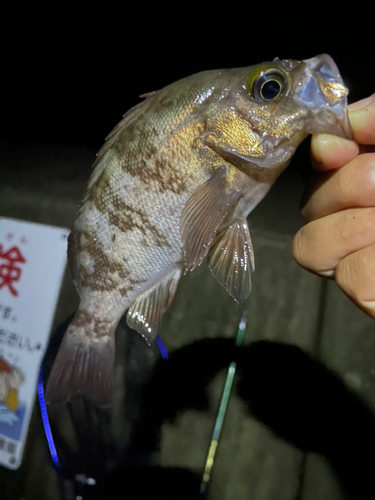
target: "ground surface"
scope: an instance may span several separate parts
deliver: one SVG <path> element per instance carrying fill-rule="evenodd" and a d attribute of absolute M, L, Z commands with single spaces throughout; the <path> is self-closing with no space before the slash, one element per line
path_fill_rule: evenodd
<path fill-rule="evenodd" d="M 301 224 L 298 207 L 304 184 L 296 168 L 284 174 L 264 201 L 249 219 L 255 252 L 256 266 L 251 297 L 243 307 L 237 307 L 212 276 L 205 264 L 183 278 L 173 303 L 164 319 L 160 333 L 169 352 L 177 354 L 176 369 L 166 379 L 164 396 L 174 418 L 162 426 L 160 452 L 152 457 L 164 466 L 189 468 L 201 475 L 204 466 L 225 376 L 219 357 L 228 344 L 195 344 L 190 349 L 177 351 L 182 347 L 202 339 L 233 338 L 244 306 L 249 312 L 245 343 L 256 348 L 248 351 L 244 364 L 250 371 L 249 398 L 253 414 L 235 389 L 231 398 L 213 471 L 209 496 L 214 499 L 259 500 L 340 500 L 355 480 L 364 485 L 368 478 L 358 470 L 366 447 L 373 438 L 372 412 L 375 406 L 375 323 L 362 313 L 341 293 L 333 282 L 321 279 L 301 269 L 292 259 L 291 246 L 294 233 Z M 0 216 L 71 228 L 96 153 L 89 150 L 34 144 L 8 143 L 1 144 Z M 63 498 L 57 476 L 48 459 L 38 413 L 34 411 L 23 464 L 17 473 L 0 469 L 1 498 L 51 500 Z M 115 400 L 112 415 L 101 423 L 125 441 L 138 418 L 139 403 L 134 395 L 142 382 L 141 369 L 148 373 L 155 360 L 155 350 L 147 351 L 133 339 L 126 344 L 123 331 L 118 333 Z M 55 319 L 55 326 L 65 320 L 76 308 L 78 299 L 68 274 L 64 281 Z M 131 366 L 127 381 L 130 414 L 124 416 L 122 405 L 125 355 L 139 364 Z M 51 409 L 51 413 L 62 432 L 69 435 L 71 423 L 65 411 Z M 343 386 L 307 357 L 307 352 L 339 376 Z M 208 401 L 207 408 L 199 412 L 201 404 L 202 379 L 207 381 Z M 276 341 L 300 347 L 303 351 L 284 350 Z M 74 425 L 88 430 L 87 420 L 80 421 L 81 412 Z M 369 411 L 350 395 L 353 391 L 369 406 Z M 304 162 L 308 165 L 307 154 L 297 160 Z M 182 400 L 180 407 L 174 410 L 173 403 Z M 262 340 L 274 341 L 267 344 L 255 344 Z"/>

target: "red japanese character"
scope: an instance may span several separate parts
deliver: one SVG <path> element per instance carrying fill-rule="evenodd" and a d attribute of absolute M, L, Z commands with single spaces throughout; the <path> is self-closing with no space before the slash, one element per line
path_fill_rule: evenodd
<path fill-rule="evenodd" d="M 8 286 L 10 292 L 13 296 L 17 296 L 18 294 L 17 290 L 14 288 L 13 283 L 19 281 L 21 274 L 21 269 L 14 264 L 21 263 L 25 263 L 26 261 L 17 247 L 15 246 L 10 249 L 6 252 L 3 252 L 3 248 L 0 244 L 0 258 L 8 262 L 0 265 L 0 289 L 6 286 Z"/>

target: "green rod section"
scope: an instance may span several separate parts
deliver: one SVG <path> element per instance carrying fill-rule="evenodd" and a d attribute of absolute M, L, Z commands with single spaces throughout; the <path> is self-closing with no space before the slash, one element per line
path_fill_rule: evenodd
<path fill-rule="evenodd" d="M 207 486 L 210 479 L 211 473 L 213 466 L 220 436 L 226 412 L 227 406 L 231 391 L 236 370 L 236 362 L 232 361 L 229 366 L 225 384 L 213 432 L 209 449 L 207 456 L 203 475 L 201 485 L 201 494 L 205 494 L 207 490 Z M 236 336 L 235 344 L 237 348 L 242 345 L 247 322 L 248 313 L 245 309 L 239 324 Z"/>

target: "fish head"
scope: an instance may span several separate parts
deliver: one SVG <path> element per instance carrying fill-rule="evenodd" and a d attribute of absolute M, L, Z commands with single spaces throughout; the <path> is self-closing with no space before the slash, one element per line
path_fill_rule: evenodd
<path fill-rule="evenodd" d="M 307 134 L 314 134 L 327 133 L 350 139 L 352 138 L 352 130 L 349 121 L 347 107 L 347 102 L 348 90 L 345 86 L 336 64 L 328 54 L 324 54 L 301 62 L 291 73 L 293 80 L 290 97 L 298 107 L 298 104 L 304 112 L 304 120 L 303 127 Z"/>
<path fill-rule="evenodd" d="M 297 147 L 310 134 L 327 133 L 350 139 L 352 135 L 347 108 L 347 99 L 348 91 L 344 84 L 336 64 L 329 55 L 323 54 L 310 59 L 300 61 L 275 59 L 270 62 L 243 69 L 244 73 L 239 77 L 238 86 L 231 95 L 230 107 L 237 120 L 232 120 L 232 132 L 226 132 L 226 138 L 231 135 L 234 140 L 229 139 L 225 145 L 220 139 L 216 144 L 216 148 L 242 160 L 263 167 L 287 166 Z M 245 130 L 243 121 L 247 122 L 247 133 L 239 134 L 239 129 Z"/>

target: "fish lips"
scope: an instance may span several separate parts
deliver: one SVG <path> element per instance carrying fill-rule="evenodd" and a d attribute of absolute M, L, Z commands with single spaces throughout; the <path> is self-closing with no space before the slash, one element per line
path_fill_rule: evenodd
<path fill-rule="evenodd" d="M 347 108 L 347 100 L 348 90 L 345 86 L 336 64 L 328 54 L 323 54 L 303 61 L 302 72 L 298 77 L 300 83 L 295 90 L 293 98 L 297 104 L 301 106 L 308 111 L 308 117 L 305 123 L 305 131 L 311 134 L 317 134 L 326 133 L 336 135 L 348 139 L 352 139 L 353 135 L 349 120 Z"/>

